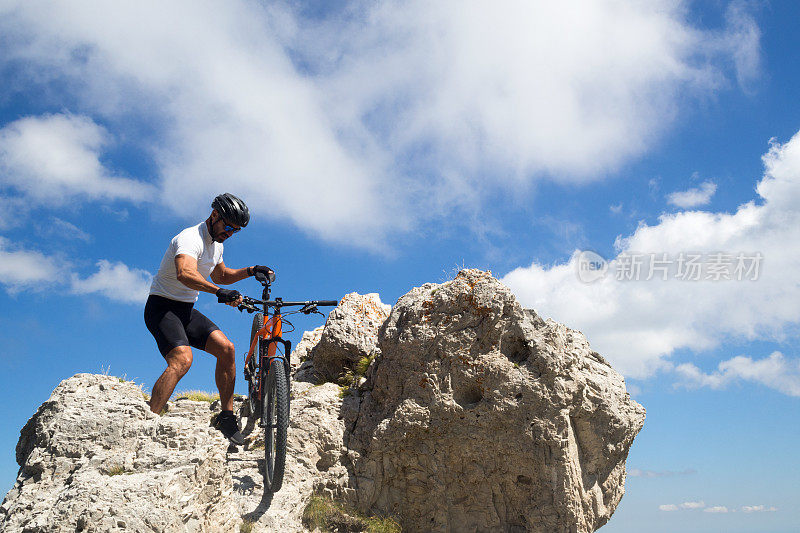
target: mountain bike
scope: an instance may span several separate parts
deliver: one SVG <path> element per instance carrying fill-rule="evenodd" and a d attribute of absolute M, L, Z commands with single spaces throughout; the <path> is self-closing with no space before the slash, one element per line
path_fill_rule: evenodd
<path fill-rule="evenodd" d="M 284 301 L 280 298 L 269 300 L 271 280 L 261 273 L 256 273 L 255 278 L 264 286 L 261 300 L 243 296 L 238 310 L 255 314 L 251 330 L 249 349 L 244 360 L 244 378 L 248 382 L 250 415 L 253 420 L 259 420 L 259 427 L 264 429 L 265 459 L 265 489 L 275 493 L 281 488 L 285 469 L 286 447 L 290 405 L 290 364 L 291 342 L 282 338 L 283 334 L 294 330 L 293 325 L 285 318 L 296 313 L 325 315 L 318 310 L 318 306 L 337 306 L 338 300 Z M 301 308 L 283 315 L 282 308 L 297 306 Z M 284 332 L 283 323 L 293 326 L 291 330 Z M 269 315 L 270 307 L 274 312 Z"/>

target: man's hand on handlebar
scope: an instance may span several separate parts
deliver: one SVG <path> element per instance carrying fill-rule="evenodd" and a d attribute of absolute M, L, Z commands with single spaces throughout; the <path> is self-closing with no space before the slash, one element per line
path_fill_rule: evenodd
<path fill-rule="evenodd" d="M 253 275 L 260 281 L 265 280 L 271 283 L 275 281 L 275 275 L 274 271 L 270 268 L 266 266 L 260 265 L 255 265 L 252 269 Z"/>
<path fill-rule="evenodd" d="M 220 288 L 216 291 L 216 295 L 219 303 L 224 303 L 228 305 L 233 307 L 237 307 L 242 302 L 243 298 L 239 291 L 228 289 Z"/>

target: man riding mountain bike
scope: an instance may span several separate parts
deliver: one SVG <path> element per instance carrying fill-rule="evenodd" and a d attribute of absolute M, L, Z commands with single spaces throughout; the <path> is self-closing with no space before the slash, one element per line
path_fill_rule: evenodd
<path fill-rule="evenodd" d="M 233 394 L 236 374 L 234 345 L 216 325 L 194 307 L 200 291 L 216 294 L 219 302 L 236 307 L 243 299 L 238 291 L 226 289 L 217 286 L 231 284 L 260 272 L 274 280 L 274 274 L 270 268 L 259 265 L 237 269 L 227 268 L 223 261 L 223 242 L 249 224 L 249 211 L 243 200 L 226 192 L 216 197 L 211 204 L 212 212 L 204 222 L 185 229 L 172 239 L 162 259 L 158 272 L 152 282 L 144 313 L 146 326 L 156 340 L 159 350 L 167 363 L 167 367 L 153 387 L 150 403 L 151 412 L 160 413 L 171 396 L 178 381 L 186 374 L 192 363 L 192 347 L 208 352 L 216 357 L 215 381 L 220 394 L 222 412 L 217 418 L 217 427 L 232 444 L 241 445 L 245 441 L 239 430 L 237 417 L 233 414 Z"/>

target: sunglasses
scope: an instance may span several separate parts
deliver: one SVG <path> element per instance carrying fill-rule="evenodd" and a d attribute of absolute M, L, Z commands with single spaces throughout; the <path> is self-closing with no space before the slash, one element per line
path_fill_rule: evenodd
<path fill-rule="evenodd" d="M 226 221 L 222 218 L 220 218 L 224 225 L 224 231 L 230 233 L 235 233 L 239 232 L 242 228 L 240 227 L 236 227 L 232 226 Z"/>

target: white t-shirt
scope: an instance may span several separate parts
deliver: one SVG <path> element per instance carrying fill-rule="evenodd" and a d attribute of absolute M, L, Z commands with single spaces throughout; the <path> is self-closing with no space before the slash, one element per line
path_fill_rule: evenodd
<path fill-rule="evenodd" d="M 175 256 L 182 254 L 190 256 L 197 260 L 197 270 L 206 280 L 214 268 L 222 261 L 223 249 L 222 243 L 212 241 L 205 222 L 185 229 L 172 239 L 162 259 L 159 269 L 152 282 L 150 290 L 150 295 L 158 295 L 174 300 L 185 302 L 196 302 L 200 291 L 189 288 L 178 280 L 175 263 Z"/>

